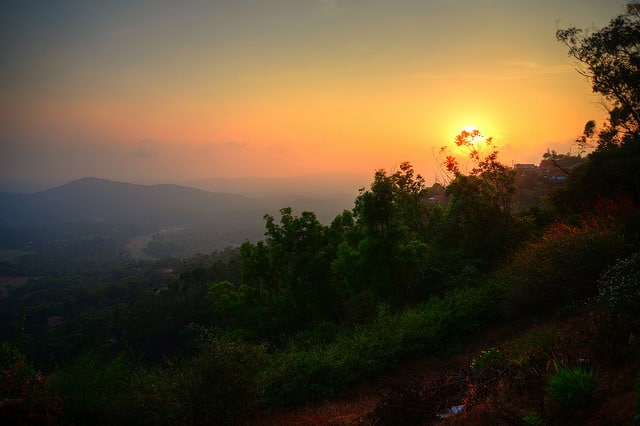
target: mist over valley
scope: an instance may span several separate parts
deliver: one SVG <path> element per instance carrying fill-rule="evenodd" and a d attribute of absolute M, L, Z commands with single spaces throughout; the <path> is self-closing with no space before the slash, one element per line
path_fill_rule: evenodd
<path fill-rule="evenodd" d="M 143 185 L 90 177 L 80 179 L 52 188 L 30 193 L 0 192 L 0 249 L 30 251 L 36 246 L 46 245 L 45 241 L 50 238 L 63 239 L 109 238 L 118 237 L 132 256 L 182 256 L 221 250 L 228 246 L 237 246 L 246 241 L 257 241 L 264 236 L 264 214 L 278 215 L 281 208 L 291 207 L 294 212 L 313 211 L 321 222 L 328 224 L 343 210 L 351 210 L 361 179 L 353 176 L 348 179 L 324 179 L 320 176 L 290 178 L 216 178 L 186 182 L 182 184 L 157 184 Z M 152 244 L 140 246 L 143 241 Z"/>

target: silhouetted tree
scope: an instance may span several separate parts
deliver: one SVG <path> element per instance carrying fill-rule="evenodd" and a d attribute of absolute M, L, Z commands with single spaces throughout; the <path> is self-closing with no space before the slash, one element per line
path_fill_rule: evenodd
<path fill-rule="evenodd" d="M 423 178 L 414 172 L 412 165 L 404 161 L 400 166 L 400 170 L 390 175 L 383 170 L 377 170 L 369 190 L 362 189 L 355 202 L 354 213 L 357 225 L 345 238 L 333 267 L 342 275 L 352 297 L 365 294 L 370 295 L 376 303 L 386 302 L 396 305 L 411 300 L 427 291 L 424 279 L 424 266 L 429 250 L 425 242 L 428 219 L 427 190 Z"/>
<path fill-rule="evenodd" d="M 501 210 L 508 215 L 510 213 L 512 197 L 516 190 L 514 183 L 516 170 L 499 162 L 498 157 L 499 152 L 493 141 L 493 137 L 484 137 L 479 130 L 475 129 L 471 131 L 464 130 L 454 138 L 457 146 L 466 149 L 468 157 L 472 164 L 472 168 L 468 175 L 478 177 L 484 184 L 477 188 L 484 196 L 493 198 Z M 456 179 L 464 175 L 457 158 L 452 155 L 446 155 L 443 165 L 448 173 Z M 441 153 L 445 154 L 449 151 L 446 146 L 441 149 Z"/>
<path fill-rule="evenodd" d="M 241 246 L 242 270 L 242 285 L 234 290 L 228 283 L 218 284 L 209 292 L 213 298 L 217 292 L 237 306 L 244 304 L 248 307 L 258 307 L 265 314 L 261 321 L 271 326 L 261 325 L 261 331 L 253 330 L 259 334 L 270 333 L 267 329 L 276 334 L 291 332 L 317 321 L 334 320 L 339 316 L 341 306 L 338 299 L 339 286 L 333 278 L 330 265 L 334 258 L 341 237 L 340 226 L 349 226 L 347 217 L 341 224 L 336 222 L 331 228 L 323 225 L 318 221 L 314 213 L 306 211 L 297 216 L 292 214 L 292 209 L 287 207 L 280 210 L 281 216 L 278 224 L 272 215 L 265 215 L 266 225 L 265 239 L 256 244 L 246 243 Z M 240 316 L 242 309 L 229 310 L 216 301 L 217 312 L 233 312 Z M 236 317 L 232 322 L 246 325 L 246 321 Z M 232 294 L 233 290 L 241 294 Z"/>
<path fill-rule="evenodd" d="M 578 61 L 577 71 L 590 80 L 594 92 L 602 95 L 609 112 L 608 122 L 595 138 L 595 123 L 591 121 L 586 124 L 583 134 L 577 141 L 579 145 L 584 145 L 595 139 L 597 146 L 584 165 L 575 168 L 569 176 L 566 185 L 555 190 L 551 198 L 557 209 L 563 213 L 578 212 L 587 205 L 603 197 L 610 198 L 623 195 L 640 202 L 640 176 L 638 172 L 640 165 L 640 3 L 628 3 L 625 13 L 613 18 L 608 26 L 589 34 L 581 29 L 573 27 L 556 31 L 557 39 L 568 47 L 570 56 Z"/>
<path fill-rule="evenodd" d="M 608 128 L 604 129 L 600 139 L 600 144 L 609 143 L 619 143 L 622 139 L 629 137 L 638 140 L 640 129 L 640 4 L 634 2 L 626 5 L 626 12 L 612 19 L 608 26 L 590 34 L 581 29 L 574 27 L 557 30 L 556 38 L 568 47 L 569 55 L 578 61 L 577 71 L 590 80 L 594 92 L 602 95 L 609 112 Z M 588 124 L 584 133 L 593 133 L 593 126 Z M 619 134 L 622 138 L 612 137 Z"/>
<path fill-rule="evenodd" d="M 445 169 L 453 178 L 447 188 L 447 193 L 451 198 L 440 232 L 436 239 L 437 248 L 449 252 L 453 262 L 469 261 L 480 266 L 493 263 L 500 258 L 510 244 L 508 240 L 512 220 L 511 209 L 512 197 L 516 190 L 515 183 L 515 170 L 498 161 L 498 151 L 491 137 L 484 137 L 477 129 L 470 131 L 463 130 L 455 139 L 456 145 L 467 150 L 467 157 L 472 166 L 468 174 L 463 173 L 458 158 L 450 154 L 446 146 L 441 149 L 441 153 L 446 155 L 443 165 Z"/>

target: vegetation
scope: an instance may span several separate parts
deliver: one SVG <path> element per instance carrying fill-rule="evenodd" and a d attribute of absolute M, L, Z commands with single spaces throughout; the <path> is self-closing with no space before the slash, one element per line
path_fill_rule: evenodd
<path fill-rule="evenodd" d="M 638 350 L 640 253 L 640 195 L 637 171 L 640 164 L 638 57 L 640 10 L 635 2 L 605 28 L 588 36 L 573 27 L 556 34 L 611 108 L 609 122 L 598 131 L 590 121 L 578 143 L 594 150 L 581 161 L 547 152 L 542 158 L 566 167 L 567 181 L 552 183 L 539 176 L 528 180 L 500 162 L 492 138 L 464 130 L 454 142 L 468 150 L 471 171 L 463 172 L 460 159 L 444 152 L 443 166 L 451 178 L 446 187 L 429 187 L 408 161 L 394 171 L 376 170 L 370 187 L 361 189 L 352 210 L 345 210 L 326 226 L 309 210 L 296 215 L 290 207 L 280 209 L 280 216 L 265 215 L 265 238 L 208 254 L 181 258 L 133 260 L 122 247 L 135 232 L 131 229 L 57 225 L 45 232 L 10 233 L 6 249 L 16 249 L 34 233 L 29 253 L 2 260 L 3 275 L 24 277 L 20 284 L 9 286 L 0 302 L 0 361 L 2 414 L 23 422 L 79 424 L 221 424 L 250 423 L 277 410 L 338 397 L 350 387 L 418 358 L 444 359 L 459 352 L 472 337 L 505 324 L 527 324 L 521 334 L 482 348 L 451 373 L 422 381 L 382 399 L 364 421 L 372 424 L 425 422 L 425 416 L 455 417 L 470 424 L 486 424 L 488 418 L 508 424 L 563 424 L 585 421 L 607 403 L 605 392 L 623 392 L 638 400 Z M 175 235 L 158 234 L 146 253 L 164 254 Z M 624 369 L 630 379 L 613 387 L 599 370 Z M 519 186 L 536 189 L 526 208 L 516 203 Z M 585 346 L 575 345 L 575 335 L 585 336 Z"/>
<path fill-rule="evenodd" d="M 607 304 L 612 314 L 633 317 L 640 309 L 640 253 L 635 253 L 630 256 L 617 262 L 600 277 L 599 284 L 599 292 L 598 296 L 599 300 Z"/>
<path fill-rule="evenodd" d="M 9 420 L 18 423 L 54 423 L 61 414 L 62 410 L 61 404 L 62 400 L 60 396 L 49 388 L 47 379 L 42 374 L 37 372 L 17 347 L 3 341 L 0 345 L 0 399 L 3 403 L 1 413 Z"/>
<path fill-rule="evenodd" d="M 560 409 L 566 410 L 583 409 L 592 401 L 597 385 L 597 376 L 592 370 L 580 366 L 569 368 L 561 365 L 557 367 L 556 371 L 552 372 L 549 376 L 546 390 L 548 399 Z"/>

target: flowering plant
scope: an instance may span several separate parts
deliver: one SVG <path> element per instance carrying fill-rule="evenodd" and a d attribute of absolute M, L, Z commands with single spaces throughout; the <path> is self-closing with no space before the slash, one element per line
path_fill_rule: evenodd
<path fill-rule="evenodd" d="M 620 315 L 627 316 L 637 315 L 640 311 L 640 253 L 635 253 L 630 256 L 615 263 L 612 267 L 602 274 L 598 282 L 599 286 L 598 300 L 607 304 L 613 313 Z"/>

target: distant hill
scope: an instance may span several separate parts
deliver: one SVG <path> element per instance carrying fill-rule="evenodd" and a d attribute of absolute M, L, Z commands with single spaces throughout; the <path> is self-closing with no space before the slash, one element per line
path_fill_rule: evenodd
<path fill-rule="evenodd" d="M 7 226 L 27 226 L 44 225 L 73 222 L 123 222 L 162 226 L 216 225 L 221 226 L 252 225 L 261 225 L 266 208 L 262 202 L 238 194 L 217 193 L 170 184 L 154 185 L 140 185 L 95 178 L 83 178 L 55 188 L 31 194 L 18 194 L 0 193 L 0 224 Z"/>
<path fill-rule="evenodd" d="M 209 191 L 227 191 L 247 196 L 261 201 L 268 209 L 269 214 L 279 217 L 279 209 L 286 207 L 291 207 L 296 215 L 305 210 L 314 212 L 320 221 L 325 224 L 330 224 L 333 219 L 345 209 L 352 210 L 359 189 L 369 185 L 371 180 L 370 176 L 354 174 L 348 175 L 312 175 L 277 178 L 251 177 L 229 178 L 209 178 L 190 181 L 184 185 Z"/>
<path fill-rule="evenodd" d="M 87 177 L 57 187 L 34 193 L 18 194 L 0 192 L 0 249 L 35 251 L 40 253 L 59 252 L 58 256 L 65 256 L 60 250 L 66 247 L 70 257 L 79 255 L 83 249 L 76 248 L 95 238 L 109 238 L 117 236 L 118 241 L 123 241 L 128 251 L 136 255 L 146 254 L 156 257 L 173 256 L 186 256 L 199 252 L 207 252 L 241 244 L 245 241 L 256 241 L 264 237 L 265 227 L 264 214 L 270 214 L 279 220 L 279 209 L 290 206 L 296 215 L 305 210 L 313 211 L 321 222 L 328 224 L 343 210 L 352 208 L 355 196 L 351 194 L 304 193 L 298 185 L 300 192 L 288 195 L 284 192 L 277 193 L 278 182 L 262 183 L 273 189 L 273 193 L 258 187 L 258 181 L 253 181 L 255 193 L 262 193 L 260 198 L 225 192 L 217 192 L 171 184 L 144 185 Z M 250 181 L 244 181 L 245 189 L 252 186 Z"/>

